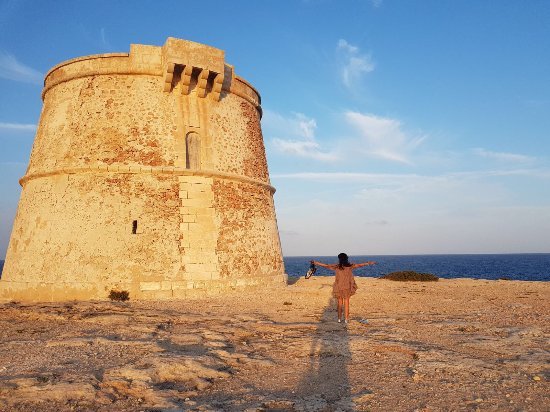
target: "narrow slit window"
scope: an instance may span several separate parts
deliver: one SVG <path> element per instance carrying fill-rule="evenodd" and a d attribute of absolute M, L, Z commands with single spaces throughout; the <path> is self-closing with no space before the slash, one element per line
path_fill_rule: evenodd
<path fill-rule="evenodd" d="M 136 234 L 137 232 L 138 222 L 137 220 L 133 220 L 132 225 L 132 234 Z"/>
<path fill-rule="evenodd" d="M 200 155 L 200 136 L 195 132 L 190 132 L 186 137 L 186 169 L 200 169 L 200 162 L 201 164 Z"/>

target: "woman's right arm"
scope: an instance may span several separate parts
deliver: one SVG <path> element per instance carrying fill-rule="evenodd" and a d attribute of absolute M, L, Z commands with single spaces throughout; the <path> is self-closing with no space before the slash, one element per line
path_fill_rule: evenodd
<path fill-rule="evenodd" d="M 325 264 L 320 262 L 315 261 L 311 261 L 314 265 L 330 269 L 334 269 L 334 265 Z"/>

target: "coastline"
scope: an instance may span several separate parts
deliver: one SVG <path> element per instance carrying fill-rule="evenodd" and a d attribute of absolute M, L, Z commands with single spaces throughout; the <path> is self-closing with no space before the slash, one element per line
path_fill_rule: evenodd
<path fill-rule="evenodd" d="M 332 277 L 314 277 L 310 279 L 291 278 L 287 287 L 263 289 L 191 301 L 114 303 L 110 302 L 76 302 L 33 304 L 0 304 L 1 347 L 0 409 L 14 411 L 95 410 L 139 411 L 154 408 L 165 410 L 297 410 L 370 410 L 374 411 L 445 410 L 538 410 L 550 401 L 546 387 L 549 377 L 547 343 L 549 334 L 550 284 L 545 282 L 444 279 L 437 282 L 395 282 L 371 278 L 357 278 L 358 292 L 351 300 L 351 323 L 347 326 L 336 322 L 335 304 L 331 300 Z"/>

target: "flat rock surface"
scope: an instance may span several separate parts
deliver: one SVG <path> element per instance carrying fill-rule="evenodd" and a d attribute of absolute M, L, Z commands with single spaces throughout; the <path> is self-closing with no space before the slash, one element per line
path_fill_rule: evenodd
<path fill-rule="evenodd" d="M 363 411 L 550 411 L 550 373 L 549 334 L 550 284 L 542 282 L 494 281 L 459 279 L 434 282 L 396 282 L 367 278 L 358 278 L 359 291 L 351 300 L 351 322 L 347 325 L 336 322 L 336 307 L 331 295 L 332 277 L 314 277 L 310 279 L 291 279 L 287 287 L 249 290 L 245 294 L 184 301 L 162 302 L 76 302 L 33 304 L 12 302 L 0 305 L 0 410 L 7 411 Z"/>

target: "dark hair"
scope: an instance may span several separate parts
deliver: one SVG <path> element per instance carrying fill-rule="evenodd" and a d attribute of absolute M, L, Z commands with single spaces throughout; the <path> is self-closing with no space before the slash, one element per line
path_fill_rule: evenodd
<path fill-rule="evenodd" d="M 343 269 L 344 267 L 348 267 L 353 266 L 349 263 L 348 256 L 348 255 L 344 253 L 341 253 L 338 255 L 339 263 L 338 265 L 339 269 Z"/>

